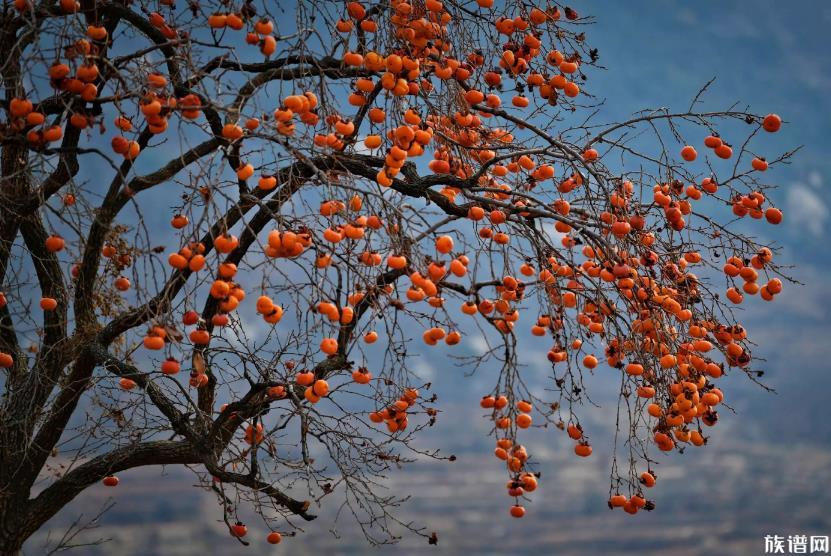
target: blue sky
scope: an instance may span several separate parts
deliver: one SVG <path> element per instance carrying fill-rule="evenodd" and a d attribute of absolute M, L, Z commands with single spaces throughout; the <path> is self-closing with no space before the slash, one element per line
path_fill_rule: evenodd
<path fill-rule="evenodd" d="M 598 15 L 597 23 L 590 33 L 608 71 L 592 74 L 593 87 L 604 91 L 610 113 L 629 113 L 646 106 L 686 107 L 692 95 L 710 78 L 718 77 L 705 99 L 707 107 L 720 107 L 736 102 L 750 105 L 759 112 L 777 112 L 790 123 L 768 143 L 782 148 L 805 145 L 792 165 L 771 175 L 785 186 L 775 197 L 786 210 L 786 236 L 802 249 L 789 250 L 789 255 L 804 262 L 811 257 L 807 247 L 822 247 L 828 221 L 828 209 L 824 194 L 831 168 L 831 159 L 828 155 L 831 115 L 828 98 L 831 91 L 831 43 L 826 30 L 831 21 L 831 3 L 805 0 L 785 3 L 764 0 L 751 2 L 727 1 L 674 2 L 667 0 L 636 0 L 625 2 L 596 2 L 583 8 Z"/>

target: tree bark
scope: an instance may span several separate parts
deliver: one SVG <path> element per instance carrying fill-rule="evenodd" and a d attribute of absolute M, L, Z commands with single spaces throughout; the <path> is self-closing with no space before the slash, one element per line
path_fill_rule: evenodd
<path fill-rule="evenodd" d="M 21 500 L 19 493 L 11 492 L 0 493 L 0 556 L 12 556 L 20 554 L 25 538 L 22 532 L 22 523 L 25 505 L 25 499 Z"/>

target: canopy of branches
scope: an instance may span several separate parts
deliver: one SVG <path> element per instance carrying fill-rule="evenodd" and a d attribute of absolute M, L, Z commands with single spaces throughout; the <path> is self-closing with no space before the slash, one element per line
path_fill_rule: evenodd
<path fill-rule="evenodd" d="M 530 426 L 566 432 L 578 457 L 592 455 L 591 431 L 581 425 L 584 373 L 604 373 L 617 390 L 619 409 L 615 430 L 628 441 L 614 444 L 609 505 L 633 514 L 655 508 L 645 493 L 657 482 L 653 466 L 657 454 L 702 446 L 725 398 L 719 378 L 733 371 L 757 380 L 749 337 L 732 310 L 744 301 L 774 301 L 786 281 L 772 247 L 759 243 L 747 230 L 780 224 L 783 213 L 767 199 L 764 172 L 793 153 L 766 154 L 764 137 L 782 126 L 781 117 L 735 108 L 702 110 L 706 87 L 682 110 L 654 109 L 606 122 L 599 116 L 603 91 L 592 91 L 589 78 L 602 56 L 590 46 L 591 18 L 557 2 L 475 0 L 305 1 L 286 3 L 263 0 L 16 0 L 4 3 L 0 32 L 2 51 L 0 250 L 0 552 L 14 550 L 86 487 L 117 486 L 117 473 L 143 465 L 188 465 L 218 498 L 232 537 L 249 542 L 237 510 L 248 503 L 258 510 L 277 543 L 334 498 L 374 542 L 392 541 L 402 527 L 424 535 L 421 527 L 395 517 L 399 499 L 385 491 L 380 476 L 414 457 L 446 457 L 412 444 L 417 432 L 441 418 L 441 405 L 410 366 L 412 353 L 433 349 L 466 371 L 486 373 L 492 386 L 471 414 L 488 418 L 497 460 L 508 479 L 505 516 L 523 517 L 541 478 L 522 437 Z M 547 351 L 547 359 L 526 367 L 524 343 Z"/>

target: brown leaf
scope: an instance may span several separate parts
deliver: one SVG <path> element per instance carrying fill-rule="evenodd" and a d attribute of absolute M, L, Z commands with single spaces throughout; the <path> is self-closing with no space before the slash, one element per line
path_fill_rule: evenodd
<path fill-rule="evenodd" d="M 176 343 L 180 343 L 184 337 L 183 333 L 174 326 L 169 324 L 165 324 L 164 327 L 166 334 L 167 339 Z"/>
<path fill-rule="evenodd" d="M 192 366 L 195 371 L 199 374 L 205 374 L 207 369 L 205 361 L 202 352 L 198 350 L 194 350 L 192 356 Z"/>

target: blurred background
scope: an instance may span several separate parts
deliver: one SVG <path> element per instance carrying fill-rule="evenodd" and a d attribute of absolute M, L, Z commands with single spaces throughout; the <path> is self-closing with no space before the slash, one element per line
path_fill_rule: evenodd
<path fill-rule="evenodd" d="M 83 554 L 258 554 L 262 553 L 337 554 L 577 554 L 763 554 L 765 535 L 831 535 L 831 363 L 828 350 L 831 339 L 831 290 L 825 273 L 831 271 L 828 192 L 831 180 L 831 56 L 831 3 L 824 1 L 740 1 L 598 0 L 573 4 L 575 9 L 598 16 L 589 32 L 606 70 L 590 73 L 589 90 L 606 95 L 598 118 L 605 121 L 621 120 L 643 107 L 685 109 L 701 86 L 716 76 L 702 107 L 723 109 L 736 102 L 758 113 L 778 112 L 787 123 L 779 133 L 765 139 L 773 152 L 803 144 L 792 165 L 772 168 L 767 177 L 783 187 L 771 196 L 786 215 L 781 227 L 754 227 L 754 234 L 774 233 L 783 250 L 779 260 L 796 266 L 792 273 L 804 286 L 788 285 L 773 304 L 754 299 L 744 303 L 741 318 L 767 361 L 760 365 L 771 394 L 736 372 L 720 380 L 735 413 L 724 410 L 706 448 L 658 456 L 658 484 L 650 493 L 657 510 L 632 516 L 606 509 L 616 385 L 598 376 L 589 379 L 599 408 L 583 408 L 580 421 L 591 429 L 595 454 L 577 462 L 568 439 L 556 431 L 536 431 L 525 440 L 543 478 L 522 521 L 508 517 L 504 467 L 493 457 L 487 422 L 479 418 L 478 399 L 494 383 L 486 368 L 469 378 L 439 351 L 417 353 L 416 370 L 434 385 L 442 412 L 435 426 L 420 436 L 418 447 L 455 455 L 456 462 L 421 460 L 388 476 L 391 493 L 410 497 L 398 514 L 438 535 L 437 547 L 418 535 L 405 535 L 398 546 L 371 548 L 349 515 L 335 521 L 335 505 L 323 508 L 317 521 L 303 525 L 305 533 L 274 548 L 260 541 L 267 532 L 253 520 L 248 525 L 252 546 L 246 549 L 229 537 L 214 496 L 194 488 L 188 470 L 148 468 L 126 473 L 114 499 L 110 489 L 89 489 L 27 544 L 26 553 L 40 554 L 80 516 L 86 522 L 111 505 L 96 524 L 69 543 L 83 544 L 106 538 L 109 542 L 77 549 Z"/>

